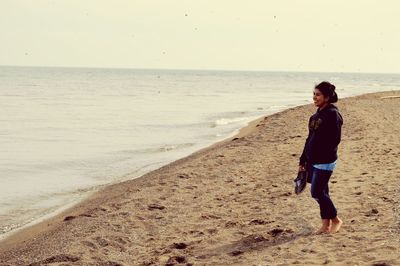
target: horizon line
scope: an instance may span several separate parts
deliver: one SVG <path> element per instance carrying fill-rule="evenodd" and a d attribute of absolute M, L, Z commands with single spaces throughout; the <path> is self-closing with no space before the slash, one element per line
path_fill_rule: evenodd
<path fill-rule="evenodd" d="M 108 67 L 98 66 L 100 67 L 94 66 L 59 66 L 37 65 L 1 65 L 0 63 L 0 67 L 13 67 L 30 68 L 28 67 L 35 68 L 65 68 L 88 69 L 106 69 L 129 70 L 155 70 L 178 71 L 193 71 L 230 72 L 268 72 L 291 73 L 323 73 L 346 74 L 390 74 L 399 75 L 400 72 L 365 72 L 343 71 L 320 71 L 310 70 L 308 71 L 304 70 L 300 71 L 292 70 L 263 70 L 255 69 L 251 70 L 237 69 L 208 69 L 186 68 L 157 68 L 135 67 Z"/>

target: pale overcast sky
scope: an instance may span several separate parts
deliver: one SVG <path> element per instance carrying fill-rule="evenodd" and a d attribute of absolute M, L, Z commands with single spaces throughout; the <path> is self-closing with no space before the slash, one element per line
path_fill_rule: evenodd
<path fill-rule="evenodd" d="M 77 0 L 0 0 L 0 65 L 61 66 L 94 67 L 147 68 L 247 70 L 347 72 L 383 72 L 400 73 L 400 2 L 395 0 L 275 0 L 246 1 L 224 0 L 158 0 L 129 1 Z"/>

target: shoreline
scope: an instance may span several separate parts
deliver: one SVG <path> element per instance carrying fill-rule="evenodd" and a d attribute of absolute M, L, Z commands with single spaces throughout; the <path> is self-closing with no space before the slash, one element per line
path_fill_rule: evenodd
<path fill-rule="evenodd" d="M 107 184 L 102 184 L 88 189 L 88 191 L 78 198 L 62 207 L 50 212 L 46 213 L 42 216 L 29 222 L 22 226 L 7 232 L 0 236 L 0 244 L 8 244 L 8 242 L 13 243 L 16 241 L 19 241 L 19 237 L 14 235 L 25 232 L 25 230 L 30 230 L 30 228 L 36 226 L 40 226 L 48 221 L 50 221 L 57 216 L 62 216 L 70 210 L 75 208 L 76 206 L 85 201 L 90 199 L 93 195 L 102 191 L 106 187 L 121 183 L 135 179 L 140 178 L 145 175 L 176 162 L 180 160 L 190 156 L 196 153 L 205 152 L 210 149 L 218 147 L 230 141 L 235 138 L 240 138 L 244 137 L 249 134 L 255 129 L 257 124 L 267 117 L 294 108 L 310 104 L 304 104 L 296 106 L 292 107 L 289 107 L 283 110 L 270 114 L 259 117 L 248 122 L 246 126 L 239 128 L 237 133 L 229 136 L 221 140 L 215 142 L 203 148 L 197 150 L 186 156 L 177 159 L 169 163 L 154 170 L 150 170 L 150 171 L 146 173 L 130 179 L 121 180 L 117 180 Z M 132 173 L 128 173 L 123 176 L 128 176 L 132 175 Z M 18 240 L 13 240 L 16 236 Z"/>
<path fill-rule="evenodd" d="M 256 127 L 256 125 L 266 117 L 272 115 L 288 110 L 289 108 L 272 114 L 263 116 L 250 121 L 246 126 L 238 129 L 238 133 L 226 138 L 213 143 L 208 146 L 195 151 L 188 155 L 173 161 L 156 169 L 142 175 L 122 181 L 117 181 L 107 184 L 103 184 L 92 188 L 82 196 L 77 199 L 58 209 L 50 212 L 20 227 L 5 233 L 0 238 L 0 244 L 7 245 L 17 245 L 25 236 L 19 236 L 26 233 L 30 236 L 35 235 L 43 230 L 37 230 L 36 227 L 41 227 L 45 224 L 51 224 L 55 220 L 59 220 L 57 216 L 63 217 L 71 211 L 78 207 L 86 201 L 90 200 L 107 187 L 122 183 L 136 179 L 141 178 L 145 175 L 149 174 L 162 168 L 186 158 L 198 153 L 205 152 L 211 149 L 214 149 L 230 141 L 235 138 L 239 138 L 244 137 L 252 132 Z M 123 175 L 126 176 L 132 175 L 131 173 Z"/>
<path fill-rule="evenodd" d="M 150 171 L 146 173 L 130 179 L 124 180 L 117 180 L 110 183 L 98 185 L 90 188 L 80 196 L 76 199 L 66 204 L 66 205 L 55 210 L 44 213 L 44 215 L 33 220 L 28 222 L 22 226 L 12 230 L 0 235 L 0 244 L 10 238 L 15 234 L 18 234 L 21 230 L 29 228 L 37 224 L 46 222 L 48 220 L 69 210 L 73 208 L 80 203 L 88 199 L 94 194 L 99 192 L 106 187 L 109 186 L 138 178 L 153 171 L 155 170 L 150 170 Z M 193 154 L 198 152 L 207 150 L 212 147 L 220 145 L 234 138 L 239 138 L 244 136 L 250 132 L 256 125 L 260 121 L 267 115 L 249 121 L 247 125 L 239 128 L 237 133 L 223 139 L 215 142 L 203 148 L 199 149 L 195 151 L 190 154 L 166 164 L 165 167 L 169 164 L 189 156 Z M 133 175 L 133 173 L 128 173 L 123 176 L 128 176 Z M 154 169 L 157 170 L 164 166 Z M 270 114 L 272 115 L 276 113 Z"/>
<path fill-rule="evenodd" d="M 246 162 L 246 157 L 240 156 L 235 154 L 247 153 L 249 157 L 254 155 L 247 150 L 254 151 L 251 147 L 257 142 L 260 145 L 267 140 L 271 146 L 272 151 L 274 150 L 281 155 L 272 156 L 275 164 L 267 165 L 267 168 L 259 164 L 264 160 L 258 157 L 259 161 L 254 161 L 253 168 L 246 168 L 247 170 L 236 168 L 233 171 L 238 174 L 249 174 L 249 169 L 253 170 L 259 166 L 259 170 L 263 171 L 270 169 L 271 165 L 275 166 L 280 164 L 280 159 L 287 163 L 286 159 L 282 159 L 278 156 L 285 156 L 279 152 L 280 150 L 275 150 L 276 145 L 290 144 L 292 146 L 284 148 L 291 151 L 292 149 L 299 153 L 301 148 L 298 144 L 305 142 L 304 131 L 306 124 L 304 118 L 311 114 L 298 111 L 311 111 L 315 108 L 312 103 L 288 108 L 270 115 L 266 115 L 249 122 L 247 126 L 241 128 L 237 134 L 212 144 L 189 155 L 174 161 L 157 169 L 136 178 L 103 186 L 78 202 L 72 206 L 67 208 L 54 216 L 39 222 L 28 227 L 19 229 L 6 238 L 0 240 L 0 262 L 2 262 L 2 255 L 8 254 L 7 258 L 12 259 L 19 259 L 11 254 L 7 251 L 13 252 L 27 247 L 29 243 L 35 243 L 34 247 L 42 245 L 50 245 L 43 242 L 47 238 L 43 235 L 50 232 L 60 232 L 67 226 L 76 222 L 78 228 L 88 222 L 86 219 L 101 217 L 100 213 L 110 211 L 110 215 L 115 213 L 119 209 L 115 206 L 115 211 L 111 211 L 109 207 L 110 201 L 115 201 L 117 206 L 124 198 L 147 189 L 163 189 L 159 185 L 175 191 L 173 182 L 170 184 L 162 179 L 168 173 L 176 168 L 180 168 L 179 172 L 183 172 L 181 175 L 193 176 L 193 178 L 185 177 L 180 178 L 179 182 L 184 182 L 188 179 L 194 179 L 202 185 L 203 179 L 195 178 L 203 171 L 208 170 L 209 175 L 215 174 L 221 178 L 226 178 L 224 168 L 219 171 L 218 166 L 223 165 L 231 167 L 233 163 L 240 164 Z M 358 99 L 367 99 L 376 104 L 377 101 L 389 101 L 385 108 L 389 108 L 394 101 L 398 101 L 397 99 L 400 94 L 399 90 L 395 91 L 391 90 L 386 92 L 370 93 L 339 99 L 338 105 L 342 105 L 342 100 L 344 103 L 344 112 L 351 107 L 352 102 L 356 103 Z M 212 216 L 219 216 L 213 213 L 214 206 L 206 200 L 204 205 L 211 204 L 211 209 L 208 211 L 202 209 L 203 205 L 198 206 L 207 218 L 203 219 L 208 220 L 218 219 Z M 277 198 L 284 197 L 285 202 L 289 203 L 290 206 L 296 206 L 297 199 L 292 196 L 291 199 L 285 198 L 291 194 L 284 196 L 275 196 L 269 200 L 273 201 Z M 235 179 L 238 185 L 236 189 L 232 189 L 231 193 L 241 192 L 241 186 L 249 186 L 252 182 L 256 182 L 256 179 L 251 179 L 250 183 L 242 184 L 243 182 Z M 289 129 L 294 122 L 296 126 L 291 136 L 283 138 L 286 133 L 279 131 L 283 128 Z M 290 190 L 292 173 L 290 173 L 289 179 L 282 184 L 282 191 Z M 291 231 L 296 231 L 295 228 L 282 229 L 282 236 L 286 236 L 290 238 Z M 220 160 L 225 160 L 230 156 L 234 157 L 229 164 L 219 163 L 217 158 L 223 158 Z M 288 164 L 291 166 L 297 165 L 298 159 L 292 151 L 290 156 L 295 158 Z M 366 106 L 362 106 L 360 113 L 361 118 L 368 114 Z M 263 183 L 258 183 L 254 188 L 254 190 L 261 188 L 267 190 Z M 160 211 L 164 210 L 163 206 L 157 203 L 152 207 Z M 174 257 L 169 255 L 168 259 L 164 256 L 158 255 L 159 262 L 165 259 L 169 260 Z M 240 223 L 241 217 L 237 216 L 236 220 L 232 221 L 232 227 L 236 224 Z M 202 162 L 212 166 L 212 168 L 199 168 Z M 178 192 L 194 184 L 184 183 L 187 185 L 182 187 L 178 186 Z M 348 136 L 344 135 L 343 140 L 345 142 L 351 143 Z M 262 225 L 266 226 L 271 223 L 267 221 L 259 221 Z M 309 235 L 302 232 L 301 238 L 305 238 Z M 217 154 L 217 157 L 206 159 L 213 154 Z M 235 237 L 231 236 L 226 236 L 227 240 L 237 237 L 235 234 Z M 139 206 L 137 210 L 144 211 L 143 206 Z M 233 258 L 240 260 L 241 256 L 239 254 Z M 261 132 L 267 132 L 263 133 L 267 137 L 261 138 Z M 382 96 L 384 97 L 391 96 L 397 96 L 390 98 L 378 98 Z M 138 212 L 132 211 L 138 216 L 143 216 Z M 87 217 L 81 221 L 76 217 Z M 347 172 L 342 167 L 339 172 Z M 280 134 L 276 135 L 274 130 L 278 130 Z M 147 201 L 148 199 L 141 197 L 140 200 Z M 251 240 L 247 239 L 250 243 L 250 246 L 254 244 Z M 197 165 L 193 165 L 193 161 L 199 162 Z M 206 246 L 213 246 L 213 241 Z M 158 218 L 152 214 L 148 217 Z M 198 255 L 198 260 L 202 259 L 201 255 Z M 315 210 L 317 206 L 313 205 L 312 209 Z M 268 148 L 266 154 L 271 154 Z M 208 182 L 205 187 L 211 190 L 211 187 L 207 187 Z M 219 255 L 212 255 L 213 259 Z M 297 171 L 294 167 L 291 172 Z M 155 256 L 155 254 L 147 254 L 150 256 Z M 313 202 L 309 198 L 307 202 Z M 279 217 L 276 213 L 273 217 Z M 377 122 L 371 121 L 372 125 Z M 176 204 L 180 203 L 178 198 Z M 265 234 L 260 236 L 266 238 Z M 227 202 L 223 200 L 221 204 Z M 248 204 L 246 200 L 243 204 Z M 172 210 L 174 205 L 170 205 Z M 247 210 L 242 210 L 245 214 Z M 227 227 L 228 232 L 231 227 Z M 31 254 L 36 254 L 33 250 Z M 29 256 L 29 254 L 24 254 L 24 256 Z M 108 211 L 102 211 L 103 208 Z M 159 239 L 160 243 L 164 241 Z M 246 190 L 239 194 L 245 193 Z M 154 180 L 150 179 L 154 176 Z M 187 188 L 192 190 L 195 188 Z M 355 131 L 355 128 L 350 129 Z M 277 176 L 280 173 L 276 172 Z M 217 202 L 222 201 L 217 199 Z M 87 210 L 92 210 L 92 213 Z M 274 168 L 271 173 L 275 171 Z M 158 195 L 151 195 L 152 197 Z M 340 162 L 339 168 L 342 163 Z M 285 121 L 284 117 L 287 117 Z M 265 149 L 264 146 L 260 146 Z M 285 226 L 281 224 L 281 227 Z"/>

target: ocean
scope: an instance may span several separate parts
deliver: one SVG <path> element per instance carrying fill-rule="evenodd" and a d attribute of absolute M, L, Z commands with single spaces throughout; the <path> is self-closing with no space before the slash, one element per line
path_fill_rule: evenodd
<path fill-rule="evenodd" d="M 0 74 L 0 238 L 19 228 L 54 214 L 75 203 L 102 186 L 140 176 L 144 174 L 235 134 L 252 120 L 295 106 L 312 103 L 313 85 L 327 79 L 335 84 L 339 98 L 380 91 L 396 90 L 400 89 L 400 74 L 324 73 L 188 70 L 131 69 L 25 67 L 13 67 L 1 66 Z"/>

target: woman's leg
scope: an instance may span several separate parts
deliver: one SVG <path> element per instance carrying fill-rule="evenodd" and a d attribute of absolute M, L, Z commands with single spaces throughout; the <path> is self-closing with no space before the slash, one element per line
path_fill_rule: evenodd
<path fill-rule="evenodd" d="M 331 219 L 330 220 L 331 228 L 329 229 L 329 233 L 334 233 L 338 232 L 340 228 L 343 223 L 343 221 L 337 216 Z M 326 192 L 329 196 L 329 188 L 327 184 L 326 188 Z"/>
<path fill-rule="evenodd" d="M 320 209 L 320 214 L 322 221 L 322 227 L 316 233 L 326 233 L 331 232 L 330 223 L 331 219 L 337 218 L 337 212 L 335 207 L 332 201 L 329 196 L 329 189 L 328 185 L 329 181 L 332 171 L 318 169 L 313 167 L 312 175 L 311 192 L 312 197 L 318 202 Z"/>
<path fill-rule="evenodd" d="M 343 223 L 343 221 L 337 216 L 331 219 L 330 220 L 330 224 L 331 226 L 329 230 L 329 233 L 334 233 L 338 232 L 340 228 Z M 328 183 L 325 188 L 326 194 L 330 195 L 329 194 L 329 190 Z"/>

